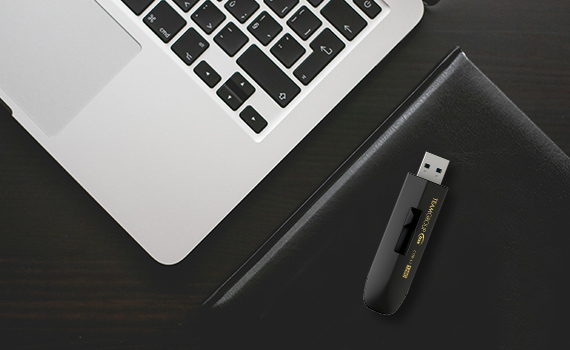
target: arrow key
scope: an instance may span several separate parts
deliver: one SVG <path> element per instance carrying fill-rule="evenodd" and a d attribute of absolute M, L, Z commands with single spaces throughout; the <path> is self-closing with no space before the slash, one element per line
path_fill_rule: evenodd
<path fill-rule="evenodd" d="M 194 69 L 194 72 L 212 89 L 221 79 L 220 75 L 205 61 L 201 61 Z"/>
<path fill-rule="evenodd" d="M 247 81 L 239 72 L 235 72 L 225 84 L 240 97 L 244 101 L 252 95 L 256 91 L 252 84 Z"/>
<path fill-rule="evenodd" d="M 350 41 L 354 39 L 364 28 L 367 24 L 365 20 L 349 5 L 343 0 L 331 0 L 321 11 L 321 13 L 344 37 Z"/>
<path fill-rule="evenodd" d="M 231 109 L 235 111 L 236 110 L 243 104 L 243 101 L 225 84 L 224 84 L 217 90 L 217 94 Z"/>
<path fill-rule="evenodd" d="M 236 72 L 227 80 L 225 84 L 221 86 L 217 92 L 218 96 L 222 98 L 231 109 L 235 111 L 255 92 L 255 89 L 240 73 Z"/>
<path fill-rule="evenodd" d="M 267 125 L 267 121 L 254 109 L 250 106 L 248 106 L 240 113 L 240 117 L 254 132 L 259 134 Z"/>

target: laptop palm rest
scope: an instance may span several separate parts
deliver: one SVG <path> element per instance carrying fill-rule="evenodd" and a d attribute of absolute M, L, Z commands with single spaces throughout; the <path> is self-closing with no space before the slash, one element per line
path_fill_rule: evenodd
<path fill-rule="evenodd" d="M 28 0 L 26 1 L 11 1 L 2 5 L 0 13 L 0 47 L 4 48 L 0 57 L 0 86 L 32 120 L 50 136 L 54 136 L 64 128 L 141 50 L 141 46 L 94 1 L 60 0 L 56 1 Z"/>

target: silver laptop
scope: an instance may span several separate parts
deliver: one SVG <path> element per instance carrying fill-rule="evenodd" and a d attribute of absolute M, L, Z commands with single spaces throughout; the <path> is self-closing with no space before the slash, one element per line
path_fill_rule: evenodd
<path fill-rule="evenodd" d="M 193 250 L 213 229 L 420 20 L 424 11 L 420 0 L 27 0 L 0 0 L 0 98 L 12 109 L 14 117 L 152 257 L 164 264 L 176 264 Z"/>

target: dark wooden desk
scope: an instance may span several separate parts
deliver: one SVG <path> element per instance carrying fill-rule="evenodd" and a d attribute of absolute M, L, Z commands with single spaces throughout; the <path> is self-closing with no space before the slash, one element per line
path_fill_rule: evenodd
<path fill-rule="evenodd" d="M 206 349 L 208 342 L 202 331 L 200 308 L 202 302 L 299 205 L 412 90 L 439 60 L 455 45 L 460 45 L 470 58 L 556 143 L 570 155 L 570 20 L 570 2 L 558 0 L 533 1 L 519 0 L 443 0 L 439 5 L 427 11 L 421 23 L 279 166 L 199 247 L 194 253 L 178 265 L 167 267 L 153 261 L 55 162 L 13 119 L 2 115 L 0 122 L 0 339 L 3 349 L 92 348 Z"/>

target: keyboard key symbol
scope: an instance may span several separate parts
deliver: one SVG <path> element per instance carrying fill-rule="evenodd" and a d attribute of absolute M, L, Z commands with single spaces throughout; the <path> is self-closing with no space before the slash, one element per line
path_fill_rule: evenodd
<path fill-rule="evenodd" d="M 168 32 L 167 31 L 166 29 L 162 28 L 160 28 L 159 31 L 164 37 L 166 39 L 170 38 L 170 37 L 172 34 Z"/>
<path fill-rule="evenodd" d="M 205 61 L 201 61 L 194 69 L 194 72 L 205 82 L 208 87 L 212 88 L 222 79 L 213 68 Z M 221 95 L 219 96 L 222 98 L 225 96 Z"/>
<path fill-rule="evenodd" d="M 333 52 L 334 51 L 330 48 L 325 47 L 327 46 L 321 46 L 321 51 L 330 56 Z"/>
<path fill-rule="evenodd" d="M 287 97 L 286 93 L 282 92 L 279 95 L 279 99 L 282 101 L 287 99 Z"/>
<path fill-rule="evenodd" d="M 266 120 L 256 111 L 250 106 L 247 106 L 240 114 L 240 118 L 256 133 L 258 134 L 268 125 Z"/>
<path fill-rule="evenodd" d="M 148 20 L 150 23 L 154 23 L 157 19 L 154 14 L 150 14 L 148 18 Z"/>

